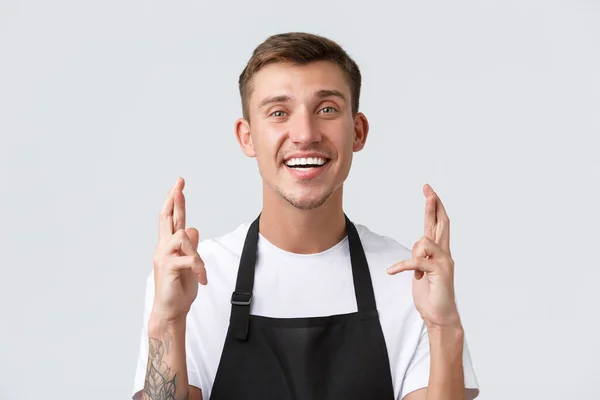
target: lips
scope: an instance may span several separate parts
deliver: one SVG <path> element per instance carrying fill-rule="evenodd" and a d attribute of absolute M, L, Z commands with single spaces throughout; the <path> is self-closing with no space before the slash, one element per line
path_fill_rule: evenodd
<path fill-rule="evenodd" d="M 324 158 L 318 158 L 309 157 L 301 159 L 292 158 L 284 163 L 286 169 L 294 178 L 302 180 L 314 179 L 323 173 L 328 168 L 330 159 Z"/>
<path fill-rule="evenodd" d="M 325 157 L 319 157 L 316 156 L 312 157 L 294 157 L 288 158 L 284 163 L 289 167 L 296 169 L 310 168 L 312 167 L 317 168 L 322 166 L 327 163 L 329 159 Z"/>

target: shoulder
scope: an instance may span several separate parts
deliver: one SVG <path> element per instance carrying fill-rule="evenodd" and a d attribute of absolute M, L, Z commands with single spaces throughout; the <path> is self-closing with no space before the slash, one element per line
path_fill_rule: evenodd
<path fill-rule="evenodd" d="M 223 234 L 201 240 L 198 246 L 198 252 L 205 262 L 218 260 L 222 256 L 227 255 L 240 256 L 246 236 L 246 235 L 251 223 L 249 222 L 242 222 L 233 229 Z"/>
<path fill-rule="evenodd" d="M 385 262 L 394 260 L 399 261 L 399 258 L 411 257 L 412 251 L 406 246 L 390 236 L 384 235 L 374 231 L 364 224 L 355 223 L 364 250 L 367 257 L 376 258 L 380 261 Z"/>

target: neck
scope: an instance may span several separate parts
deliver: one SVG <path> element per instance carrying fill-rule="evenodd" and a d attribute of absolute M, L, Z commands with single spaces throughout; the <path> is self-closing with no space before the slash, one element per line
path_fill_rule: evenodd
<path fill-rule="evenodd" d="M 263 200 L 263 207 L 260 218 L 259 229 L 262 236 L 271 243 L 285 251 L 298 254 L 311 254 L 325 251 L 340 242 L 346 236 L 345 219 L 342 204 L 342 187 L 339 187 L 324 204 L 317 208 L 310 210 L 301 210 L 293 206 L 279 196 L 273 193 L 269 195 L 265 193 Z"/>

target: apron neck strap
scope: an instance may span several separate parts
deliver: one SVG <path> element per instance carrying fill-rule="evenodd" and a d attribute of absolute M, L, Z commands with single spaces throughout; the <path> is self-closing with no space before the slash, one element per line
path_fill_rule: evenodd
<path fill-rule="evenodd" d="M 230 319 L 229 334 L 239 340 L 247 340 L 248 329 L 257 255 L 257 244 L 259 237 L 259 228 L 260 214 L 249 227 L 242 252 L 238 272 L 235 290 L 232 294 L 231 300 L 232 308 Z M 376 311 L 375 298 L 368 264 L 357 229 L 344 213 L 350 255 L 357 307 L 359 312 Z"/>
<path fill-rule="evenodd" d="M 357 304 L 358 312 L 376 311 L 376 303 L 369 268 L 365 253 L 357 230 L 354 224 L 345 215 L 348 240 L 352 269 L 353 279 Z"/>

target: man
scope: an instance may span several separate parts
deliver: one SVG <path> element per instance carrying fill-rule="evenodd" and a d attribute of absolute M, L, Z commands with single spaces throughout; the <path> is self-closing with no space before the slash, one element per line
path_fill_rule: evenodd
<path fill-rule="evenodd" d="M 245 223 L 224 236 L 199 242 L 198 230 L 186 226 L 184 182 L 180 177 L 169 193 L 159 216 L 159 238 L 154 257 L 154 269 L 147 282 L 146 311 L 133 395 L 146 399 L 299 399 L 380 399 L 431 400 L 475 398 L 479 391 L 454 298 L 453 277 L 454 265 L 450 254 L 448 217 L 438 196 L 427 184 L 423 190 L 426 199 L 424 236 L 410 249 L 350 221 L 342 206 L 343 183 L 348 176 L 353 154 L 364 147 L 370 127 L 364 114 L 358 111 L 361 77 L 357 64 L 333 41 L 310 34 L 292 33 L 274 35 L 257 47 L 239 79 L 243 117 L 236 121 L 235 133 L 244 155 L 256 158 L 263 181 L 263 207 L 252 223 Z"/>

